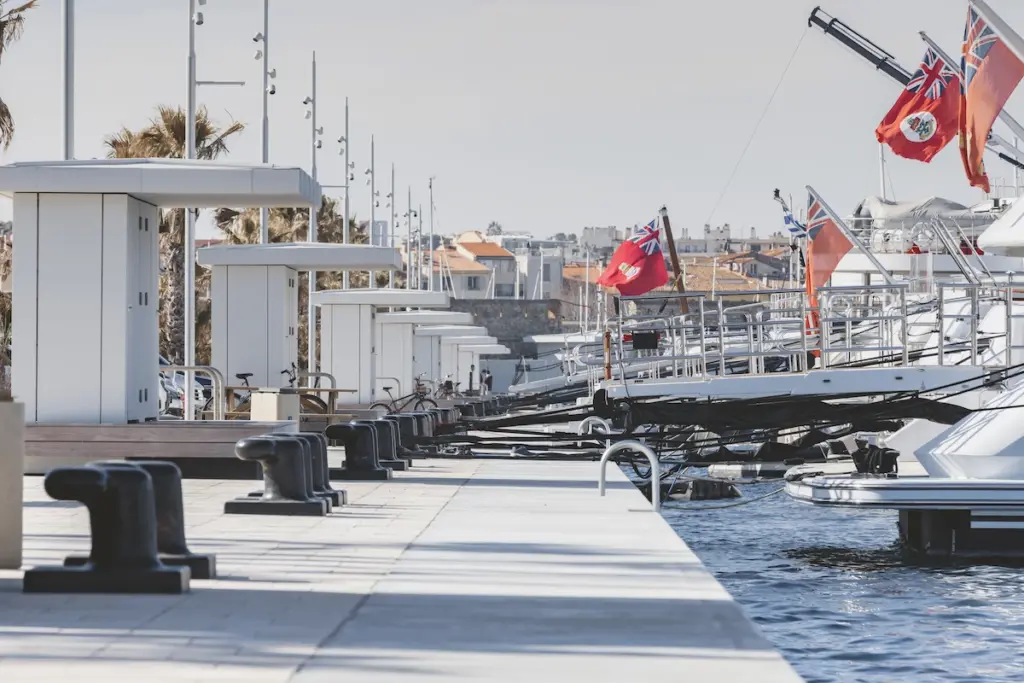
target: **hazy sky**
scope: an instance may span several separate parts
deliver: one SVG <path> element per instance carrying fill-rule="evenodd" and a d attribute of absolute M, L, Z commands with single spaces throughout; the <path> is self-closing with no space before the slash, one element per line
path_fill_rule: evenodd
<path fill-rule="evenodd" d="M 840 213 L 848 213 L 859 199 L 879 191 L 878 149 L 872 131 L 898 95 L 899 87 L 805 21 L 815 3 L 802 0 L 372 0 L 271 0 L 271 64 L 278 73 L 270 110 L 271 162 L 309 167 L 309 128 L 301 102 L 311 88 L 310 53 L 317 49 L 320 123 L 326 128 L 318 163 L 323 184 L 343 184 L 345 171 L 335 141 L 342 132 L 344 96 L 350 97 L 352 157 L 358 167 L 352 207 L 361 218 L 369 215 L 369 193 L 361 172 L 369 163 L 370 134 L 376 134 L 379 188 L 388 191 L 390 164 L 396 163 L 400 198 L 411 183 L 414 205 L 427 202 L 427 178 L 434 175 L 438 227 L 445 232 L 482 228 L 495 219 L 508 230 L 547 235 L 593 225 L 645 223 L 666 203 L 677 227 L 699 232 L 706 221 L 769 233 L 782 226 L 778 206 L 769 199 L 775 186 L 803 202 L 803 185 L 812 184 Z M 77 158 L 104 157 L 103 137 L 120 126 L 141 127 L 158 104 L 185 104 L 188 0 L 77 0 Z M 16 116 L 16 139 L 0 162 L 59 158 L 61 114 L 59 0 L 44 0 L 28 15 L 25 35 L 0 65 L 0 92 Z M 251 37 L 263 27 L 261 0 L 208 0 L 197 41 L 199 79 L 247 79 L 246 88 L 200 88 L 200 99 L 218 121 L 243 120 L 250 128 L 232 142 L 230 160 L 259 161 L 260 71 Z M 832 0 L 822 6 L 915 69 L 925 49 L 916 32 L 925 29 L 950 52 L 958 52 L 966 13 L 965 0 Z M 929 165 L 895 159 L 888 166 L 897 199 L 940 195 L 966 203 L 981 201 L 982 193 L 967 186 L 954 143 Z M 790 55 L 805 32 L 802 45 L 723 202 L 710 214 Z M 1003 17 L 1024 34 L 1024 7 L 1007 0 L 990 0 Z M 1009 166 L 990 158 L 989 175 L 1013 178 Z M 1008 106 L 1024 118 L 1024 95 L 1017 93 Z M 0 201 L 0 218 L 10 218 L 10 204 Z"/>

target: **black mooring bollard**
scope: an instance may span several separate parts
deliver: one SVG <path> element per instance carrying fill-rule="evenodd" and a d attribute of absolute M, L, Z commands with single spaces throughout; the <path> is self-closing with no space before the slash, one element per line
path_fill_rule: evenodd
<path fill-rule="evenodd" d="M 374 422 L 381 442 L 378 451 L 382 466 L 392 467 L 391 462 L 399 465 L 398 470 L 403 471 L 412 466 L 411 459 L 400 454 L 399 449 L 399 438 L 397 421 L 384 418 L 380 418 Z"/>
<path fill-rule="evenodd" d="M 400 414 L 390 414 L 379 419 L 392 423 L 394 427 L 395 449 L 396 457 L 404 460 L 412 466 L 411 460 L 413 452 L 410 448 L 413 442 L 413 434 L 415 417 Z"/>
<path fill-rule="evenodd" d="M 342 468 L 330 468 L 331 478 L 352 481 L 376 481 L 391 479 L 391 470 L 381 466 L 378 460 L 375 430 L 370 426 L 351 423 L 343 423 L 328 426 L 324 433 L 329 440 L 341 442 L 345 450 L 345 460 Z"/>
<path fill-rule="evenodd" d="M 344 491 L 335 490 L 331 487 L 329 479 L 329 470 L 327 464 L 327 440 L 323 435 L 317 432 L 300 432 L 296 435 L 305 440 L 309 448 L 311 459 L 311 467 L 314 496 L 326 498 L 331 501 L 333 507 L 344 505 L 347 501 L 347 497 Z"/>
<path fill-rule="evenodd" d="M 328 502 L 327 513 L 331 512 L 333 508 L 333 502 L 329 497 L 318 495 L 315 484 L 316 476 L 314 472 L 315 463 L 311 443 L 299 433 L 283 433 L 279 434 L 271 433 L 263 435 L 269 438 L 297 440 L 301 443 L 303 475 L 305 493 L 306 499 L 323 499 Z M 248 494 L 250 498 L 260 498 L 264 495 L 264 491 L 255 491 Z"/>
<path fill-rule="evenodd" d="M 153 484 L 158 557 L 163 564 L 169 566 L 188 566 L 193 579 L 216 579 L 216 557 L 211 554 L 197 554 L 190 551 L 186 541 L 181 473 L 179 468 L 172 462 L 146 460 L 129 463 L 140 468 L 149 474 Z M 67 556 L 64 566 L 83 566 L 89 562 L 89 557 L 80 555 Z M 109 467 L 118 465 L 120 461 L 108 461 L 92 464 Z"/>
<path fill-rule="evenodd" d="M 390 423 L 383 423 L 378 420 L 352 420 L 351 424 L 368 426 L 373 430 L 374 438 L 374 443 L 377 455 L 377 460 L 379 465 L 395 471 L 404 471 L 407 467 L 407 463 L 403 460 L 400 461 L 393 458 L 393 452 L 389 449 L 390 443 L 390 433 L 385 434 L 383 430 L 390 426 Z"/>
<path fill-rule="evenodd" d="M 243 439 L 237 442 L 235 448 L 236 454 L 241 460 L 260 463 L 264 476 L 264 493 L 258 498 L 249 496 L 227 501 L 224 509 L 226 514 L 254 514 L 308 516 L 325 516 L 329 510 L 329 501 L 322 498 L 312 498 L 309 492 L 312 478 L 308 479 L 306 445 L 302 439 L 281 435 L 262 435 Z"/>
<path fill-rule="evenodd" d="M 331 476 L 329 462 L 329 449 L 328 451 L 329 442 L 327 436 L 323 433 L 316 432 L 315 434 L 318 438 L 321 445 L 320 452 L 324 455 L 320 461 L 320 465 L 322 469 L 322 475 L 324 483 L 325 491 L 332 494 L 336 494 L 341 502 L 338 504 L 343 505 L 347 504 L 347 491 L 339 489 L 334 489 L 331 483 Z"/>
<path fill-rule="evenodd" d="M 130 462 L 108 462 L 83 466 L 54 468 L 45 476 L 44 485 L 46 492 L 56 500 L 81 502 L 88 508 L 91 531 L 91 552 L 85 563 L 75 566 L 45 566 L 26 570 L 22 590 L 32 593 L 77 593 L 180 594 L 189 591 L 191 573 L 187 566 L 166 566 L 159 560 L 156 505 L 152 478 L 146 471 Z"/>

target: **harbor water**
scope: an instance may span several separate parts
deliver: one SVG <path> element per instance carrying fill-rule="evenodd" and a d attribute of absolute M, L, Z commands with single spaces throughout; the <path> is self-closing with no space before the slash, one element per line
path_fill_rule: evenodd
<path fill-rule="evenodd" d="M 1024 682 L 1024 594 L 1020 589 L 1022 567 L 983 565 L 924 565 L 904 559 L 897 544 L 896 513 L 892 511 L 849 511 L 799 504 L 782 493 L 745 505 L 724 509 L 696 510 L 736 502 L 667 503 L 662 514 L 805 679 L 814 683 L 952 682 L 961 683 Z M 741 486 L 745 497 L 752 498 L 771 492 L 783 484 L 773 481 Z"/>

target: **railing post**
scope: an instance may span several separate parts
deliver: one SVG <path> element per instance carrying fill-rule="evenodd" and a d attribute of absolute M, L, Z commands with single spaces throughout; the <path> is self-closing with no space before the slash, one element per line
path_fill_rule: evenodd
<path fill-rule="evenodd" d="M 700 357 L 702 377 L 708 378 L 707 365 L 707 350 L 706 345 L 705 314 L 704 297 L 698 297 L 698 319 Z"/>
<path fill-rule="evenodd" d="M 652 511 L 659 512 L 661 507 L 660 492 L 660 465 L 657 455 L 647 446 L 637 441 L 621 441 L 607 448 L 603 454 L 600 463 L 599 479 L 598 486 L 600 495 L 604 497 L 606 486 L 606 465 L 611 456 L 623 450 L 631 450 L 638 451 L 646 456 L 651 466 L 651 493 Z"/>
<path fill-rule="evenodd" d="M 945 287 L 943 283 L 937 283 L 937 314 L 938 338 L 937 343 L 938 365 L 943 366 L 945 359 L 944 345 L 945 339 L 945 316 L 944 312 L 945 304 Z"/>
<path fill-rule="evenodd" d="M 977 365 L 978 343 L 977 338 L 980 314 L 979 291 L 977 287 L 970 287 L 970 300 L 971 304 L 970 325 L 970 337 L 971 343 L 970 347 L 971 355 L 971 365 Z"/>
<path fill-rule="evenodd" d="M 718 352 L 719 358 L 719 376 L 725 376 L 725 318 L 723 302 L 720 296 L 717 300 L 718 326 L 719 348 Z"/>
<path fill-rule="evenodd" d="M 1013 324 L 1014 320 L 1013 309 L 1013 288 L 1014 272 L 1007 272 L 1007 285 L 1004 304 L 1006 317 L 1005 328 L 1005 357 L 1007 369 L 1016 363 L 1013 351 Z"/>
<path fill-rule="evenodd" d="M 909 339 L 908 324 L 907 289 L 902 287 L 899 291 L 900 295 L 900 300 L 903 338 L 902 363 L 903 367 L 909 366 Z"/>

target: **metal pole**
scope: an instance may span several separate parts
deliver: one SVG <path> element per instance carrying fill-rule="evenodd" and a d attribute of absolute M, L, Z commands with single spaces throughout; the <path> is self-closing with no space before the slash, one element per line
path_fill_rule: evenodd
<path fill-rule="evenodd" d="M 63 102 L 63 114 L 62 151 L 64 160 L 73 160 L 74 154 L 74 0 L 62 0 L 61 9 L 62 22 Z"/>
<path fill-rule="evenodd" d="M 269 118 L 268 114 L 269 96 L 269 74 L 270 70 L 269 61 L 269 0 L 264 0 L 263 36 L 263 82 L 261 131 L 262 163 L 269 164 Z M 260 244 L 269 244 L 269 214 L 268 207 L 260 207 Z"/>
<path fill-rule="evenodd" d="M 307 343 L 307 370 L 310 374 L 307 378 L 307 386 L 311 387 L 315 386 L 315 378 L 312 373 L 318 372 L 316 336 L 317 327 L 316 322 L 316 307 L 314 303 L 313 294 L 316 290 L 317 271 L 309 270 L 308 275 Z M 310 152 L 311 156 L 311 176 L 315 184 L 317 177 L 317 79 L 315 50 L 312 55 L 311 126 Z M 313 204 L 309 210 L 309 223 L 308 242 L 313 243 L 318 242 L 318 226 L 317 222 L 318 204 Z"/>
<path fill-rule="evenodd" d="M 584 327 L 583 332 L 586 333 L 589 329 L 589 312 L 590 294 L 589 283 L 590 261 L 589 247 L 585 248 L 586 260 L 586 266 L 584 288 L 585 293 L 583 307 L 584 305 L 583 313 Z"/>
<path fill-rule="evenodd" d="M 395 166 L 392 162 L 391 169 L 390 200 L 389 205 L 389 222 L 390 232 L 389 245 L 393 250 L 395 247 L 396 230 L 397 202 L 397 198 L 395 192 Z M 389 289 L 394 288 L 394 270 L 388 272 L 388 285 Z"/>
<path fill-rule="evenodd" d="M 418 221 L 417 240 L 417 289 L 421 289 L 422 285 L 423 253 L 423 246 L 422 242 L 423 232 L 423 226 L 422 205 L 420 204 L 418 208 L 418 212 L 417 217 Z"/>
<path fill-rule="evenodd" d="M 377 246 L 375 238 L 376 223 L 375 219 L 377 202 L 375 184 L 375 140 L 373 135 L 371 135 L 370 184 L 371 197 L 370 210 L 370 220 L 369 241 L 371 246 Z M 376 282 L 376 272 L 370 270 L 368 288 L 375 288 Z"/>
<path fill-rule="evenodd" d="M 886 174 L 885 165 L 885 160 L 884 145 L 879 142 L 879 157 L 880 179 L 880 196 L 883 200 L 887 199 L 886 191 L 885 172 Z"/>
<path fill-rule="evenodd" d="M 344 128 L 345 148 L 345 183 L 344 210 L 343 243 L 350 244 L 350 189 L 352 176 L 349 155 L 351 145 L 349 133 L 349 106 L 348 99 L 346 96 L 345 101 Z M 347 270 L 343 272 L 343 289 L 348 289 L 350 285 L 349 274 Z"/>
<path fill-rule="evenodd" d="M 186 207 L 185 212 L 186 221 L 184 239 L 185 243 L 183 271 L 184 302 L 183 361 L 184 366 L 195 366 L 195 216 L 192 208 Z M 195 25 L 196 0 L 189 0 L 189 39 L 187 61 L 187 102 L 186 157 L 190 160 L 196 158 L 196 82 Z M 192 371 L 185 371 L 185 393 L 184 418 L 190 420 L 194 418 L 194 375 Z"/>
<path fill-rule="evenodd" d="M 434 211 L 433 188 L 433 176 L 428 180 L 429 202 L 429 236 L 427 265 L 428 269 L 429 285 L 428 290 L 435 291 L 435 283 L 433 263 L 434 257 Z"/>
<path fill-rule="evenodd" d="M 406 250 L 407 278 L 406 289 L 412 289 L 412 269 L 412 219 L 411 196 L 411 186 L 409 186 L 407 200 L 407 235 Z"/>

